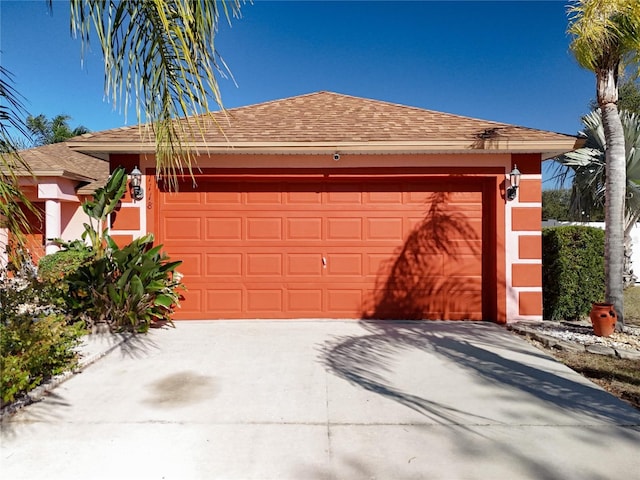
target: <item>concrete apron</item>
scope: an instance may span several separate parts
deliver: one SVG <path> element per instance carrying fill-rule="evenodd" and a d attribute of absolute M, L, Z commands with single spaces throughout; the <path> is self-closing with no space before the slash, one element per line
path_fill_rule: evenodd
<path fill-rule="evenodd" d="M 155 330 L 145 336 L 137 336 L 51 392 L 44 400 L 25 408 L 3 423 L 0 468 L 3 478 L 20 479 L 300 479 L 415 478 L 438 479 L 491 478 L 520 479 L 577 479 L 624 478 L 640 469 L 640 413 L 497 325 L 487 323 L 312 321 L 248 321 L 178 322 L 176 329 Z"/>

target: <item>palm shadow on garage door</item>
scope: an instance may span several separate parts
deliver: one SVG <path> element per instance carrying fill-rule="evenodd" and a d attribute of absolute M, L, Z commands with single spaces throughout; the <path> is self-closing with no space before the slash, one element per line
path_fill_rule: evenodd
<path fill-rule="evenodd" d="M 483 320 L 483 264 L 488 260 L 483 255 L 483 222 L 482 191 L 453 192 L 449 191 L 435 191 L 425 201 L 426 215 L 409 234 L 404 243 L 381 268 L 376 283 L 375 289 L 366 300 L 362 314 L 362 319 L 414 319 Z"/>

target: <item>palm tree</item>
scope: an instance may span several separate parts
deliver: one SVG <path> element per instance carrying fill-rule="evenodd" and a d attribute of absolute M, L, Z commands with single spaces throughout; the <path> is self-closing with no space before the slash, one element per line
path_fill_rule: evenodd
<path fill-rule="evenodd" d="M 215 48 L 215 39 L 221 14 L 230 22 L 232 17 L 240 16 L 240 0 L 70 0 L 71 26 L 72 36 L 80 38 L 83 52 L 88 48 L 90 38 L 97 38 L 103 53 L 105 70 L 105 93 L 116 106 L 122 106 L 125 112 L 131 102 L 135 102 L 138 123 L 145 123 L 147 127 L 140 130 L 155 140 L 158 174 L 168 174 L 174 180 L 178 171 L 185 166 L 191 171 L 193 154 L 189 148 L 190 141 L 200 133 L 199 124 L 176 122 L 176 118 L 209 113 L 214 107 L 223 108 L 216 75 L 231 74 Z M 27 199 L 19 191 L 15 170 L 25 166 L 18 154 L 15 141 L 9 135 L 11 127 L 28 137 L 28 130 L 23 120 L 24 109 L 10 81 L 6 79 L 8 72 L 0 66 L 0 143 L 0 223 L 14 234 L 19 236 L 20 226 L 19 204 Z M 54 0 L 45 0 L 52 11 Z"/>
<path fill-rule="evenodd" d="M 81 38 L 83 53 L 93 32 L 98 39 L 103 52 L 105 71 L 105 92 L 114 104 L 124 105 L 125 109 L 133 101 L 136 107 L 138 123 L 144 123 L 146 128 L 140 130 L 155 142 L 158 174 L 169 174 L 169 178 L 175 180 L 177 172 L 185 166 L 191 172 L 194 155 L 188 146 L 203 132 L 201 122 L 176 122 L 176 118 L 209 114 L 213 107 L 223 108 L 216 75 L 231 74 L 217 51 L 214 42 L 221 13 L 229 21 L 240 14 L 240 0 L 102 0 L 70 0 L 72 34 Z M 48 0 L 51 9 L 52 0 Z"/>
<path fill-rule="evenodd" d="M 624 322 L 623 296 L 625 191 L 626 182 L 625 145 L 624 133 L 617 106 L 618 96 L 618 77 L 625 66 L 637 66 L 640 58 L 640 0 L 576 0 L 569 8 L 569 32 L 572 36 L 571 49 L 580 66 L 594 72 L 596 77 L 596 97 L 601 111 L 604 137 L 606 142 L 605 159 L 606 172 L 605 187 L 605 295 L 607 302 L 612 303 L 619 314 L 617 328 L 622 329 Z"/>
<path fill-rule="evenodd" d="M 606 142 L 600 110 L 596 110 L 582 118 L 585 127 L 582 132 L 585 138 L 584 146 L 579 149 L 553 158 L 559 164 L 557 179 L 561 185 L 571 176 L 572 184 L 569 206 L 570 212 L 577 218 L 585 211 L 588 215 L 593 208 L 601 208 L 605 203 L 606 182 L 605 161 Z M 622 110 L 620 114 L 625 140 L 626 180 L 624 234 L 625 246 L 624 287 L 634 282 L 631 270 L 631 231 L 640 218 L 640 148 L 640 115 Z"/>
<path fill-rule="evenodd" d="M 70 138 L 90 132 L 88 128 L 81 125 L 73 129 L 69 126 L 68 121 L 72 118 L 67 115 L 58 115 L 49 120 L 43 113 L 35 117 L 29 115 L 26 120 L 26 124 L 33 137 L 36 146 L 62 142 Z"/>
<path fill-rule="evenodd" d="M 16 140 L 11 134 L 11 129 L 24 136 L 28 136 L 28 129 L 22 120 L 25 111 L 20 94 L 15 90 L 11 73 L 0 65 L 0 224 L 0 228 L 6 228 L 12 233 L 10 245 L 2 246 L 7 249 L 10 262 L 19 267 L 24 257 L 25 236 L 21 233 L 28 227 L 27 217 L 19 205 L 23 205 L 37 215 L 37 211 L 29 201 L 19 186 L 18 177 L 16 173 L 18 169 L 29 171 L 28 167 L 22 160 L 18 152 L 18 146 Z"/>

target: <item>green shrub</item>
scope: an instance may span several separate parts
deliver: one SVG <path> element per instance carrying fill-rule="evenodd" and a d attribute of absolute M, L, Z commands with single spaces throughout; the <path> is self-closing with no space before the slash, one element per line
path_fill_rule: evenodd
<path fill-rule="evenodd" d="M 3 276 L 0 286 L 0 394 L 2 405 L 12 402 L 20 395 L 32 389 L 53 376 L 73 368 L 77 361 L 76 347 L 83 332 L 82 325 L 67 325 L 55 298 L 48 287 L 35 279 L 9 279 Z"/>
<path fill-rule="evenodd" d="M 99 323 L 106 323 L 111 330 L 146 331 L 153 322 L 171 322 L 171 315 L 179 303 L 178 289 L 184 288 L 175 269 L 182 261 L 170 262 L 166 256 L 160 254 L 161 246 L 153 247 L 153 235 L 148 235 L 137 239 L 120 249 L 107 233 L 107 229 L 98 230 L 117 206 L 126 188 L 127 176 L 123 168 L 119 168 L 114 171 L 106 185 L 95 192 L 93 199 L 83 203 L 83 209 L 89 218 L 89 223 L 85 223 L 82 240 L 90 240 L 91 247 L 86 247 L 82 241 L 61 244 L 63 250 L 60 254 L 74 256 L 75 249 L 82 252 L 77 264 L 64 272 L 62 286 L 57 287 L 64 295 L 71 314 L 85 322 L 90 328 Z M 90 255 L 84 256 L 88 248 Z M 58 276 L 59 267 L 54 270 Z"/>
<path fill-rule="evenodd" d="M 49 282 L 58 282 L 66 276 L 73 273 L 91 257 L 93 256 L 93 251 L 87 246 L 76 246 L 76 247 L 59 251 L 41 258 L 38 264 L 38 275 L 41 280 Z"/>
<path fill-rule="evenodd" d="M 573 226 L 563 226 L 543 229 L 542 234 L 543 290 L 543 310 L 544 318 L 550 320 L 576 320 L 588 315 L 592 302 L 604 301 L 605 284 L 604 273 L 604 231 L 593 227 Z"/>
<path fill-rule="evenodd" d="M 69 286 L 67 299 L 69 307 L 74 314 L 84 318 L 91 325 L 102 322 L 108 324 L 112 330 L 146 331 L 153 322 L 165 321 L 170 323 L 172 314 L 179 303 L 178 289 L 183 288 L 175 268 L 183 262 L 169 262 L 167 256 L 159 254 L 161 246 L 153 247 L 153 235 L 148 235 L 137 239 L 120 249 L 107 234 L 103 234 L 108 246 L 104 251 L 104 256 L 95 258 L 81 266 L 72 274 L 66 277 Z"/>

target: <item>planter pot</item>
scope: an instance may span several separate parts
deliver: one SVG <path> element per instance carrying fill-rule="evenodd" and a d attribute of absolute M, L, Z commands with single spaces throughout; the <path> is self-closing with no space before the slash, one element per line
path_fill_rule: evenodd
<path fill-rule="evenodd" d="M 607 337 L 613 333 L 615 329 L 617 318 L 617 314 L 614 308 L 613 304 L 605 303 L 593 303 L 591 312 L 590 313 L 590 317 L 593 326 L 594 334 L 598 336 Z"/>

